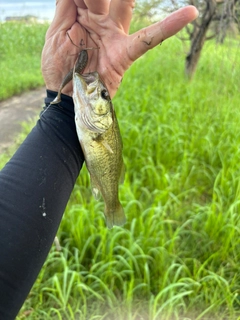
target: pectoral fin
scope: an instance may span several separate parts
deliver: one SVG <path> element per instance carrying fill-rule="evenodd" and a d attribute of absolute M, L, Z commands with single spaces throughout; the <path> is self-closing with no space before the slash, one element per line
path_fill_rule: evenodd
<path fill-rule="evenodd" d="M 104 147 L 111 153 L 113 154 L 113 151 L 109 144 L 108 145 L 107 141 L 103 140 L 101 142 Z"/>

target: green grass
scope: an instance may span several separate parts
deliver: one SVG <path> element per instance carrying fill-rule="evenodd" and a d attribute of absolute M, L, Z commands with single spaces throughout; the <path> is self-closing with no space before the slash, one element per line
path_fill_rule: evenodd
<path fill-rule="evenodd" d="M 25 90 L 35 88 L 41 85 L 45 85 L 41 73 L 40 65 L 41 61 L 41 53 L 47 28 L 47 24 L 34 24 L 32 23 L 28 24 L 20 22 L 19 23 L 13 22 L 6 23 L 0 23 L 0 68 L 1 72 L 0 83 L 0 101 L 9 97 L 15 94 L 18 94 Z"/>
<path fill-rule="evenodd" d="M 92 196 L 86 169 L 82 170 L 69 202 L 58 233 L 62 251 L 58 252 L 54 245 L 34 286 L 17 319 L 27 319 L 133 320 L 214 319 L 240 319 L 240 274 L 239 270 L 240 248 L 240 148 L 240 120 L 239 101 L 240 71 L 239 44 L 233 41 L 220 48 L 209 42 L 204 51 L 194 80 L 189 84 L 184 77 L 184 51 L 180 41 L 175 38 L 166 42 L 142 58 L 127 72 L 114 102 L 121 129 L 124 146 L 124 157 L 127 168 L 125 182 L 120 188 L 120 195 L 128 220 L 123 228 L 106 229 L 103 214 L 103 203 L 95 201 Z"/>

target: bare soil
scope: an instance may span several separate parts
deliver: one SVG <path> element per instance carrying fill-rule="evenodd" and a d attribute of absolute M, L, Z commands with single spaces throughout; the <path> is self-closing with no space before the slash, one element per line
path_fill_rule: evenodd
<path fill-rule="evenodd" d="M 14 142 L 16 137 L 22 130 L 21 123 L 32 119 L 38 114 L 39 114 L 44 104 L 44 99 L 46 95 L 46 91 L 45 87 L 41 87 L 21 94 L 21 95 L 14 96 L 6 100 L 0 102 L 0 154 L 7 150 Z"/>

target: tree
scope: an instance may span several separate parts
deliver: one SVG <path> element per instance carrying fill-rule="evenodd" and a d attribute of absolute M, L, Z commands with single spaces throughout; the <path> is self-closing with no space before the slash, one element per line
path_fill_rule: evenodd
<path fill-rule="evenodd" d="M 141 20 L 146 19 L 150 22 L 155 18 L 159 19 L 159 15 L 163 15 L 163 12 L 168 13 L 185 5 L 194 5 L 199 10 L 199 16 L 191 25 L 186 27 L 186 31 L 187 37 L 180 39 L 190 41 L 190 48 L 185 61 L 185 71 L 188 78 L 190 79 L 194 76 L 201 53 L 206 40 L 211 39 L 215 37 L 218 43 L 223 43 L 226 37 L 228 29 L 235 24 L 235 25 L 239 27 L 238 22 L 238 15 L 240 15 L 240 0 L 147 0 L 138 0 L 135 12 L 137 14 L 134 16 Z"/>
<path fill-rule="evenodd" d="M 237 0 L 226 0 L 222 1 L 222 7 L 216 15 L 215 19 L 218 23 L 217 24 L 216 39 L 218 43 L 223 43 L 226 37 L 227 33 L 227 31 L 235 24 L 239 25 L 238 24 L 237 10 L 237 6 L 240 2 Z"/>
<path fill-rule="evenodd" d="M 191 28 L 187 27 L 188 40 L 190 40 L 190 48 L 189 52 L 186 57 L 185 71 L 188 78 L 191 79 L 194 75 L 205 41 L 214 37 L 216 37 L 217 41 L 223 43 L 226 36 L 227 31 L 229 27 L 233 21 L 237 22 L 236 5 L 239 4 L 240 0 L 190 0 L 185 3 L 191 4 L 197 7 L 199 11 L 199 16 L 197 20 L 193 21 Z M 209 28 L 214 24 L 215 26 L 214 31 L 211 36 L 208 35 L 208 31 L 213 29 Z M 176 6 L 176 1 L 172 0 L 172 1 Z"/>
<path fill-rule="evenodd" d="M 186 57 L 186 62 L 185 67 L 186 75 L 191 79 L 195 72 L 200 56 L 203 47 L 207 36 L 207 32 L 215 14 L 216 10 L 216 0 L 205 0 L 203 1 L 199 1 L 199 5 L 197 6 L 200 12 L 199 17 L 196 21 L 193 22 L 193 26 L 192 31 L 188 30 L 189 37 L 191 42 L 190 50 Z M 197 1 L 191 1 L 195 3 Z"/>

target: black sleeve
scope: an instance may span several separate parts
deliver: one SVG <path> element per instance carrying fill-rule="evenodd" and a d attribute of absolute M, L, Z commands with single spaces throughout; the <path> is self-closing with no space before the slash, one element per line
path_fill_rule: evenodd
<path fill-rule="evenodd" d="M 62 101 L 60 105 L 48 105 L 58 93 L 47 90 L 46 105 L 36 125 L 15 154 L 0 172 L 0 319 L 13 320 L 17 314 L 28 294 L 47 256 L 55 236 L 64 211 L 84 159 L 76 133 L 74 118 L 74 106 L 71 98 L 62 94 Z"/>

